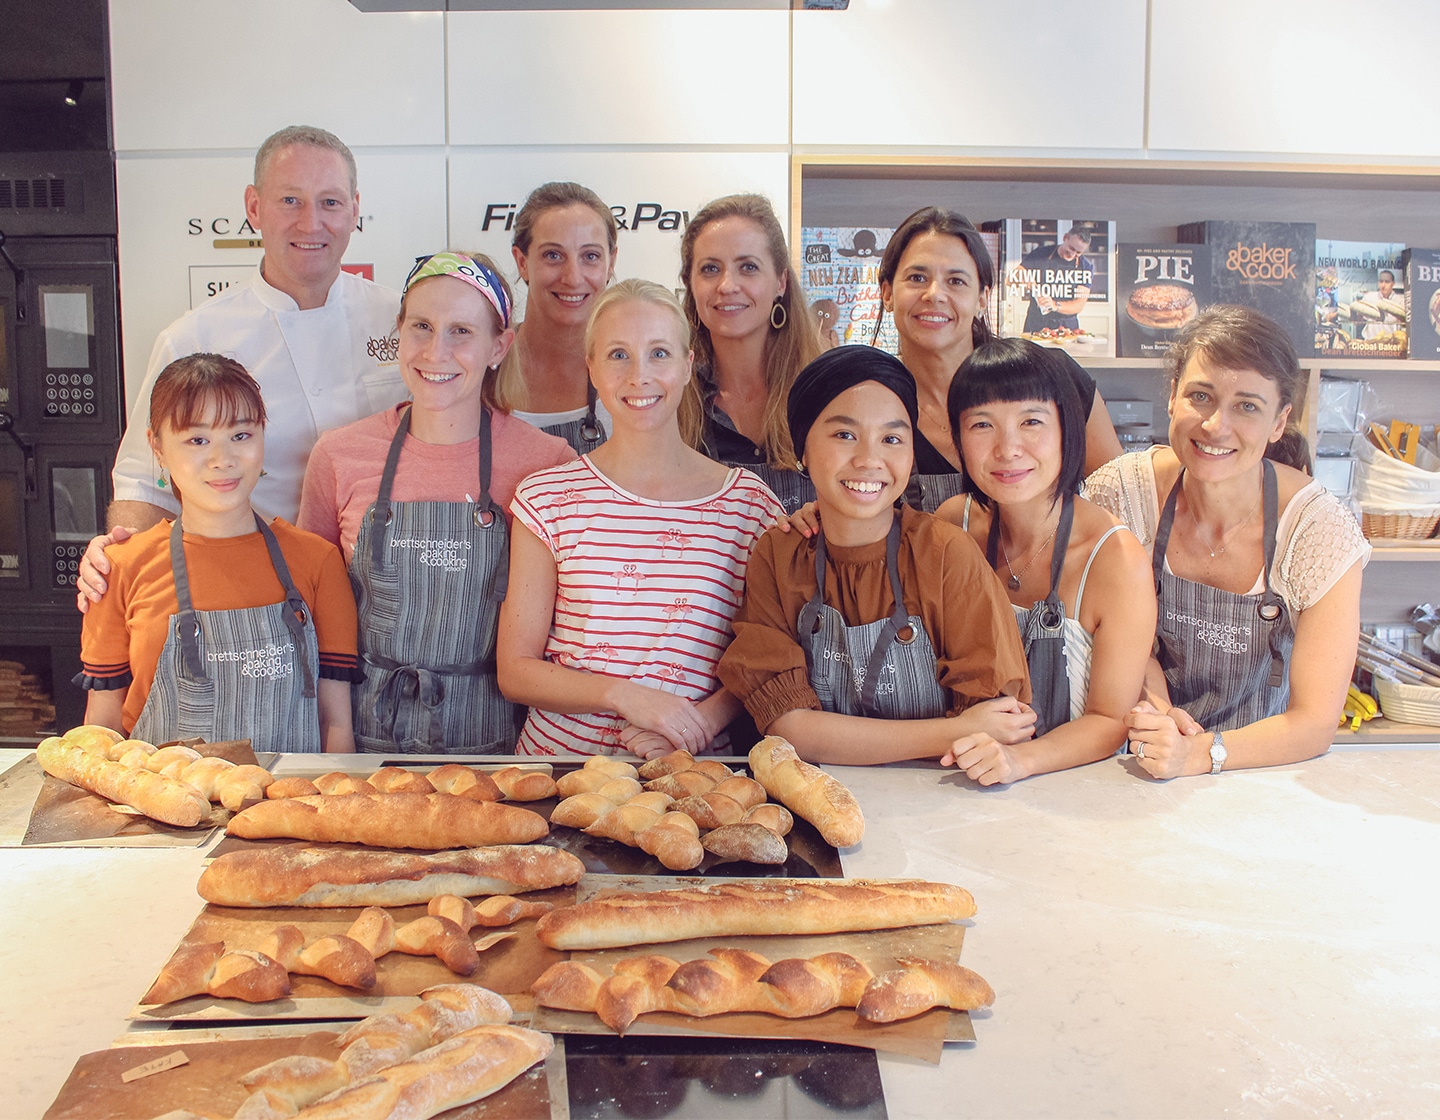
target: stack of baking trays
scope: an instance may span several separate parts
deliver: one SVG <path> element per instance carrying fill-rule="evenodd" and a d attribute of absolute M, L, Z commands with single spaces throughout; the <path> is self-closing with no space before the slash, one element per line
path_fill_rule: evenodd
<path fill-rule="evenodd" d="M 944 1042 L 974 1042 L 968 1012 L 992 1003 L 990 985 L 958 962 L 971 895 L 949 883 L 842 879 L 837 850 L 860 842 L 864 820 L 851 792 L 773 737 L 731 763 L 679 754 L 636 766 L 603 756 L 579 765 L 404 760 L 396 766 L 347 757 L 350 772 L 322 772 L 338 758 L 288 756 L 280 779 L 241 757 L 252 785 L 198 825 L 132 824 L 149 838 L 225 826 L 196 887 L 204 906 L 133 1013 L 136 1029 L 110 1050 L 81 1057 L 47 1117 L 306 1118 L 550 1116 L 885 1115 L 873 1052 L 885 1050 L 937 1062 Z M 74 751 L 65 739 L 38 752 L 47 772 L 113 797 L 134 789 L 94 760 L 186 778 L 234 768 L 102 739 Z M 44 823 L 54 803 L 92 796 L 42 788 L 31 823 Z"/>

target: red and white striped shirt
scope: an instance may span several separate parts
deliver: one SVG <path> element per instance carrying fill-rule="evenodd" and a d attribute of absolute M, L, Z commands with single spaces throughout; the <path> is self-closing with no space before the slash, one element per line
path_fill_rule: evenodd
<path fill-rule="evenodd" d="M 720 688 L 715 667 L 733 637 L 732 622 L 743 601 L 747 563 L 757 539 L 784 513 L 776 498 L 753 473 L 733 468 L 717 492 L 685 502 L 655 501 L 621 489 L 584 458 L 532 474 L 517 489 L 510 509 L 550 549 L 558 567 L 555 616 L 545 650 L 546 659 L 567 668 L 628 679 L 698 701 Z M 564 714 L 532 709 L 519 739 L 516 753 L 550 755 L 611 753 L 623 750 L 617 737 L 625 721 L 615 712 Z"/>

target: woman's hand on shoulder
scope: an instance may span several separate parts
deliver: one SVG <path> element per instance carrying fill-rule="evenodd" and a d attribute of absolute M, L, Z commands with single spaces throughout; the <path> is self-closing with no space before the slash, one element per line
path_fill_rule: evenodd
<path fill-rule="evenodd" d="M 955 717 L 957 733 L 962 736 L 984 734 L 1005 745 L 1013 745 L 1033 738 L 1037 717 L 1033 708 L 1014 697 L 1002 696 L 975 703 Z"/>
<path fill-rule="evenodd" d="M 1008 746 L 999 742 L 986 732 L 977 732 L 956 740 L 941 760 L 941 766 L 954 766 L 961 770 L 971 779 L 982 785 L 1007 784 L 1029 776 L 1028 771 Z"/>
<path fill-rule="evenodd" d="M 787 533 L 793 530 L 798 532 L 807 539 L 812 537 L 818 532 L 820 525 L 820 517 L 817 503 L 813 501 L 806 503 L 787 518 L 782 518 L 775 523 L 782 531 Z"/>
<path fill-rule="evenodd" d="M 1208 745 L 1206 732 L 1184 709 L 1173 707 L 1163 714 L 1149 703 L 1141 701 L 1127 714 L 1124 720 L 1131 753 L 1143 769 L 1153 777 L 1163 780 L 1204 771 L 1195 768 L 1198 755 L 1203 752 L 1206 757 L 1204 770 L 1208 770 Z"/>

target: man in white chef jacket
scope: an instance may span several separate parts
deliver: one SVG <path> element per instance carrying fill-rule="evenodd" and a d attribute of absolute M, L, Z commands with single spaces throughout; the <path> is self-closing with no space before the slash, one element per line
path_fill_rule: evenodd
<path fill-rule="evenodd" d="M 354 156 L 338 138 L 322 129 L 294 125 L 269 137 L 257 152 L 253 184 L 245 188 L 246 216 L 262 237 L 266 251 L 254 275 L 191 310 L 159 334 L 112 472 L 114 496 L 106 521 L 115 535 L 93 541 L 77 580 L 81 610 L 103 592 L 108 565 L 102 546 L 179 512 L 173 493 L 159 484 L 154 458 L 145 438 L 151 389 L 160 372 L 175 358 L 203 351 L 235 357 L 261 385 L 267 410 L 265 473 L 253 493 L 253 505 L 264 516 L 296 520 L 307 455 L 320 434 L 387 408 L 407 396 L 395 357 L 394 334 L 400 294 L 341 270 L 341 262 L 358 219 L 359 199 Z"/>

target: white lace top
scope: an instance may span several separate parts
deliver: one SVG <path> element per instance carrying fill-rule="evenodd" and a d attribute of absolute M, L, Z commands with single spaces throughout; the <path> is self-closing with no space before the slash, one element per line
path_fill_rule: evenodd
<path fill-rule="evenodd" d="M 1280 514 L 1277 527 L 1276 558 L 1272 574 L 1272 585 L 1291 611 L 1303 611 L 1320 600 L 1357 559 L 1366 565 L 1372 552 L 1354 516 L 1318 482 L 1313 481 L 1297 492 Z M 1127 454 L 1102 465 L 1086 481 L 1084 496 L 1122 520 L 1149 551 L 1153 545 L 1163 496 L 1158 495 L 1152 455 L 1155 449 Z"/>

